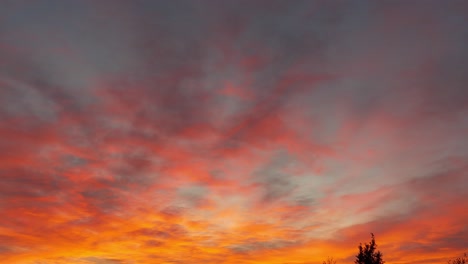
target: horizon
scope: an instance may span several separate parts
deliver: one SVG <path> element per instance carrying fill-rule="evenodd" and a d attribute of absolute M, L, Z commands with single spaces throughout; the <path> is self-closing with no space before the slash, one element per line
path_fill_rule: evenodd
<path fill-rule="evenodd" d="M 48 0 L 26 1 L 0 1 L 0 235 L 0 259 L 7 264 L 126 264 L 152 263 L 301 264 L 321 263 L 331 256 L 339 263 L 354 263 L 360 243 L 368 243 L 372 232 L 387 264 L 426 264 L 445 263 L 468 252 L 468 1 L 275 1 L 255 1 Z"/>

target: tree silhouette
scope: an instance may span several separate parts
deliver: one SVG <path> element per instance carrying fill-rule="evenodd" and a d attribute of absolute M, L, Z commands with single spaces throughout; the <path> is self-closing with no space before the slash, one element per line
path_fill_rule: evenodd
<path fill-rule="evenodd" d="M 450 260 L 449 259 L 448 264 L 467 264 L 468 262 L 468 257 L 466 253 L 465 253 L 463 257 L 459 257 L 453 260 Z"/>
<path fill-rule="evenodd" d="M 359 246 L 359 253 L 356 257 L 355 264 L 382 264 L 384 263 L 383 258 L 382 260 L 383 255 L 380 251 L 376 251 L 377 244 L 376 244 L 374 235 L 375 234 L 371 233 L 372 239 L 370 243 L 366 243 L 363 247 L 362 242 Z"/>
<path fill-rule="evenodd" d="M 323 264 L 336 264 L 336 260 L 335 260 L 331 257 L 327 257 L 329 258 L 325 261 L 323 261 Z"/>

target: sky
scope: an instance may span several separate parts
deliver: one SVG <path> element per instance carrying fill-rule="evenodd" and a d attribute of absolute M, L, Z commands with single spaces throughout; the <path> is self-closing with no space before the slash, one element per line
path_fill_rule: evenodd
<path fill-rule="evenodd" d="M 468 2 L 460 0 L 364 1 L 259 1 L 213 1 L 204 0 L 182 1 L 0 0 L 0 258 L 4 264 L 131 264 L 148 263 L 303 264 L 322 263 L 329 255 L 342 263 L 353 263 L 359 243 L 369 242 L 373 232 L 387 264 L 443 263 L 468 251 L 468 40 Z"/>

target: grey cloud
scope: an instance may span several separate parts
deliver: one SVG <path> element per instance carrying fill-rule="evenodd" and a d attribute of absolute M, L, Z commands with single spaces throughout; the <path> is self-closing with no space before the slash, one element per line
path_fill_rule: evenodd
<path fill-rule="evenodd" d="M 67 178 L 61 177 L 58 175 L 52 175 L 37 171 L 25 169 L 15 169 L 13 170 L 0 170 L 0 174 L 2 179 L 1 184 L 1 195 L 4 199 L 17 197 L 26 198 L 24 199 L 39 197 L 43 197 L 51 195 L 55 195 L 62 191 L 70 188 L 72 184 Z"/>
<path fill-rule="evenodd" d="M 163 241 L 166 239 L 174 238 L 178 238 L 179 239 L 186 236 L 187 235 L 187 231 L 183 228 L 183 226 L 176 224 L 158 223 L 155 227 L 151 228 L 147 228 L 135 230 L 128 233 L 128 235 L 133 235 L 149 237 L 156 239 L 159 239 Z"/>
<path fill-rule="evenodd" d="M 101 188 L 95 189 L 88 188 L 80 193 L 86 202 L 90 209 L 97 209 L 97 213 L 107 213 L 105 214 L 116 212 L 120 210 L 122 205 L 125 200 L 120 196 L 118 191 L 110 188 L 105 188 Z"/>
<path fill-rule="evenodd" d="M 146 246 L 151 247 L 159 247 L 164 245 L 164 242 L 162 242 L 158 240 L 147 240 L 145 243 Z"/>
<path fill-rule="evenodd" d="M 234 252 L 236 253 L 240 253 L 245 254 L 255 253 L 259 251 L 264 251 L 276 250 L 295 245 L 297 242 L 293 241 L 281 240 L 272 240 L 270 241 L 261 241 L 247 242 L 243 244 L 239 244 L 230 246 L 229 249 Z"/>
<path fill-rule="evenodd" d="M 304 206 L 311 206 L 315 204 L 316 204 L 316 202 L 315 198 L 304 196 L 300 196 L 293 200 L 295 201 L 297 205 Z"/>
<path fill-rule="evenodd" d="M 88 165 L 90 162 L 90 161 L 84 158 L 72 155 L 64 155 L 62 158 L 64 163 L 66 167 L 80 167 Z"/>
<path fill-rule="evenodd" d="M 186 210 L 186 208 L 177 206 L 168 206 L 159 211 L 164 216 L 168 218 L 178 218 L 183 216 Z"/>
<path fill-rule="evenodd" d="M 206 186 L 200 185 L 190 185 L 192 186 L 183 187 L 179 188 L 178 191 L 179 196 L 186 200 L 190 205 L 195 206 L 202 204 L 204 201 L 209 192 L 209 190 Z"/>
<path fill-rule="evenodd" d="M 377 234 L 392 234 L 395 230 L 408 228 L 410 226 L 417 229 L 412 233 L 421 242 L 416 242 L 402 241 L 402 244 L 396 245 L 387 245 L 396 247 L 400 250 L 423 253 L 445 248 L 464 249 L 464 243 L 463 238 L 466 237 L 467 227 L 465 221 L 466 214 L 459 211 L 460 203 L 468 198 L 465 185 L 463 184 L 465 167 L 462 166 L 455 169 L 445 170 L 419 178 L 409 180 L 401 184 L 393 186 L 394 190 L 387 200 L 379 206 L 383 206 L 387 203 L 402 196 L 412 197 L 414 201 L 407 201 L 411 206 L 411 210 L 391 213 L 386 212 L 386 214 L 369 222 L 354 225 L 338 231 L 336 236 L 345 238 L 351 240 L 358 240 L 363 234 L 373 232 Z M 446 230 L 445 233 L 437 232 L 429 227 L 428 222 L 430 218 L 436 221 L 448 222 L 452 231 Z M 417 228 L 418 224 L 422 227 Z"/>
<path fill-rule="evenodd" d="M 260 183 L 263 190 L 262 201 L 269 203 L 270 202 L 274 202 L 279 199 L 284 198 L 289 195 L 297 186 L 297 184 L 292 177 L 293 176 L 283 172 L 287 167 L 292 165 L 295 161 L 293 157 L 289 156 L 286 152 L 279 152 L 275 155 L 274 155 L 272 160 L 262 168 L 255 172 L 253 176 L 253 181 Z"/>
<path fill-rule="evenodd" d="M 109 170 L 114 180 L 108 182 L 109 185 L 116 188 L 126 190 L 137 188 L 143 188 L 156 180 L 158 176 L 151 170 L 154 168 L 159 168 L 151 158 L 149 153 L 126 150 L 126 152 L 118 155 L 109 159 Z"/>
<path fill-rule="evenodd" d="M 93 257 L 85 257 L 87 258 L 83 258 L 79 259 L 82 260 L 90 264 L 130 264 L 135 263 L 132 261 L 120 259 L 111 258 Z"/>

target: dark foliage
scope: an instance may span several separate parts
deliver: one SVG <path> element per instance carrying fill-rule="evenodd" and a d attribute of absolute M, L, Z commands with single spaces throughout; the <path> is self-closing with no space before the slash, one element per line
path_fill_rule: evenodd
<path fill-rule="evenodd" d="M 468 264 L 468 257 L 466 253 L 465 253 L 463 257 L 459 257 L 455 259 L 451 260 L 448 261 L 448 264 Z"/>
<path fill-rule="evenodd" d="M 355 264 L 382 264 L 384 263 L 383 258 L 382 260 L 383 254 L 381 252 L 376 250 L 377 245 L 375 241 L 375 238 L 373 233 L 371 233 L 372 239 L 370 243 L 366 243 L 365 245 L 360 244 L 358 248 L 359 248 L 359 253 L 356 257 Z"/>

